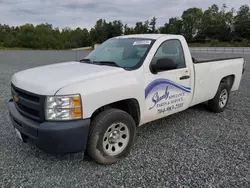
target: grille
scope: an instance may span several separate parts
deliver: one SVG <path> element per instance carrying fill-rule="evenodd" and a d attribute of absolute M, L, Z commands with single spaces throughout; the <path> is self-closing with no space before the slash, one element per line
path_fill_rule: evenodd
<path fill-rule="evenodd" d="M 11 91 L 13 98 L 13 100 L 18 111 L 23 115 L 34 120 L 41 121 L 45 120 L 44 119 L 44 106 L 45 96 L 34 94 L 16 87 L 12 83 L 11 87 Z"/>

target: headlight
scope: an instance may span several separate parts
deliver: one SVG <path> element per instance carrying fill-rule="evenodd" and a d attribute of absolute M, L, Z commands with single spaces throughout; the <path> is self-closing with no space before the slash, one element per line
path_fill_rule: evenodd
<path fill-rule="evenodd" d="M 78 119 L 82 118 L 82 108 L 80 95 L 71 95 L 69 96 L 47 96 L 46 101 L 45 112 L 45 116 L 47 120 L 71 120 Z"/>

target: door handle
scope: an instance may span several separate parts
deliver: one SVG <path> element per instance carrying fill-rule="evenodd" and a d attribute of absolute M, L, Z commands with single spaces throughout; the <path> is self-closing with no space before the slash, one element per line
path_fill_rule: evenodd
<path fill-rule="evenodd" d="M 180 80 L 189 79 L 191 77 L 187 75 L 184 76 L 180 77 Z"/>

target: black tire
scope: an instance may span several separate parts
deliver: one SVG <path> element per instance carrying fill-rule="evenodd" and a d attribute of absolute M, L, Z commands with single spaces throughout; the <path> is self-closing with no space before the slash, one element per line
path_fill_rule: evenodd
<path fill-rule="evenodd" d="M 212 112 L 217 113 L 223 112 L 227 106 L 229 99 L 229 86 L 225 83 L 221 83 L 219 86 L 218 90 L 214 98 L 208 101 L 208 107 Z M 220 97 L 223 91 L 226 91 L 227 93 L 227 98 L 226 102 L 225 102 L 223 107 L 221 106 L 220 105 Z"/>
<path fill-rule="evenodd" d="M 121 110 L 117 109 L 109 109 L 102 112 L 95 117 L 92 122 L 91 125 L 89 133 L 88 143 L 87 148 L 87 152 L 90 157 L 97 162 L 104 165 L 116 163 L 118 160 L 128 155 L 134 142 L 136 134 L 136 125 L 132 117 L 127 113 Z M 115 155 L 109 155 L 105 152 L 105 148 L 103 146 L 104 138 L 105 140 L 104 136 L 109 127 L 116 123 L 120 123 L 124 124 L 128 128 L 129 136 L 127 144 L 125 148 L 119 154 Z"/>

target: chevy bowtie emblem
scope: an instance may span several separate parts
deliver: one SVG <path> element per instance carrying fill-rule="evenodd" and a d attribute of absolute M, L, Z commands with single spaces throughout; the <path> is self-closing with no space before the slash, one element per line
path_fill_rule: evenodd
<path fill-rule="evenodd" d="M 19 97 L 16 95 L 15 94 L 13 98 L 16 103 L 20 102 L 19 101 Z"/>

